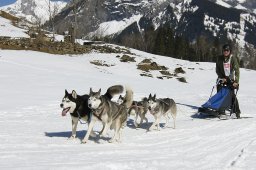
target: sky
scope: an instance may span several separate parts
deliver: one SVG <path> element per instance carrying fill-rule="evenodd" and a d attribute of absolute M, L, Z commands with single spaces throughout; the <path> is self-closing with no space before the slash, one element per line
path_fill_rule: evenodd
<path fill-rule="evenodd" d="M 0 0 L 0 6 L 3 6 L 11 4 L 17 1 L 15 0 Z"/>
<path fill-rule="evenodd" d="M 0 0 L 0 7 L 3 6 L 11 4 L 17 1 L 18 0 Z M 70 1 L 68 0 L 63 0 L 66 1 Z"/>
<path fill-rule="evenodd" d="M 34 169 L 45 170 L 51 169 L 58 170 L 70 169 L 99 170 L 180 170 L 194 169 L 207 170 L 211 169 L 226 170 L 255 170 L 256 150 L 256 116 L 255 112 L 256 92 L 256 71 L 247 69 L 241 69 L 240 88 L 238 92 L 238 98 L 240 105 L 242 119 L 219 120 L 218 118 L 204 119 L 197 116 L 197 108 L 207 101 L 216 80 L 215 63 L 191 62 L 147 53 L 132 49 L 130 54 L 137 62 L 121 62 L 119 56 L 123 54 L 93 52 L 80 55 L 56 55 L 40 52 L 24 50 L 6 50 L 0 49 L 0 91 L 1 95 L 0 102 L 0 169 L 9 170 L 9 169 L 26 170 Z M 177 102 L 178 112 L 176 123 L 176 129 L 173 129 L 173 120 L 171 119 L 168 128 L 159 130 L 147 131 L 155 120 L 151 114 L 147 112 L 148 124 L 144 121 L 139 129 L 134 127 L 135 116 L 131 115 L 128 119 L 127 126 L 122 129 L 121 143 L 109 143 L 108 141 L 113 135 L 113 131 L 109 130 L 108 137 L 102 138 L 98 137 L 90 138 L 87 144 L 80 144 L 87 130 L 88 124 L 78 124 L 77 138 L 68 140 L 71 134 L 71 118 L 68 114 L 64 117 L 61 116 L 62 109 L 59 107 L 66 88 L 70 93 L 73 89 L 80 95 L 89 93 L 90 87 L 96 92 L 100 87 L 103 94 L 108 87 L 117 84 L 129 85 L 134 91 L 134 100 L 139 100 L 149 95 L 149 93 L 156 94 L 157 98 L 171 97 Z M 162 74 L 158 71 L 143 72 L 137 69 L 138 64 L 145 59 L 149 59 L 159 64 L 168 67 L 168 71 L 173 74 L 176 67 L 182 67 L 186 74 L 178 74 L 179 78 L 184 76 L 188 83 L 179 82 L 176 77 L 159 79 Z M 0 35 L 26 37 L 23 29 L 14 29 L 10 22 L 0 18 Z M 95 126 L 94 130 L 97 135 L 103 126 L 99 121 Z M 93 65 L 91 61 L 100 61 L 110 67 Z M 161 118 L 159 126 L 163 127 L 165 120 Z M 141 76 L 141 74 L 151 74 L 153 77 Z"/>

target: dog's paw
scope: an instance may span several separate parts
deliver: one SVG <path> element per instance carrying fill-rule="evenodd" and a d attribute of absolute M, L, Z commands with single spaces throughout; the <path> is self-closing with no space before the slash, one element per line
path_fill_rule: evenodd
<path fill-rule="evenodd" d="M 113 139 L 111 139 L 107 142 L 112 143 L 113 143 L 117 141 L 118 140 L 111 138 Z"/>
<path fill-rule="evenodd" d="M 89 141 L 84 139 L 83 139 L 81 142 L 81 144 L 85 144 Z"/>
<path fill-rule="evenodd" d="M 73 135 L 69 137 L 68 140 L 72 140 L 76 138 L 76 137 L 77 136 Z"/>
<path fill-rule="evenodd" d="M 157 126 L 156 129 L 158 131 L 162 130 L 161 129 L 160 126 Z"/>

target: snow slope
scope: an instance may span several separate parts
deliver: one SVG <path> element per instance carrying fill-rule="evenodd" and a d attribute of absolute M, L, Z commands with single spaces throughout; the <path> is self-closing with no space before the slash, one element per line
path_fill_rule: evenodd
<path fill-rule="evenodd" d="M 16 27 L 12 25 L 11 21 L 2 17 L 0 17 L 0 36 L 15 37 L 23 37 L 28 38 L 29 36 L 24 32 L 27 31 Z"/>
<path fill-rule="evenodd" d="M 0 90 L 1 94 L 0 103 L 0 169 L 16 169 L 21 170 L 36 169 L 40 170 L 49 169 L 59 170 L 68 169 L 112 170 L 121 169 L 129 170 L 158 169 L 164 170 L 177 169 L 201 169 L 205 170 L 212 169 L 232 169 L 251 170 L 255 169 L 256 149 L 256 124 L 255 113 L 256 91 L 255 86 L 256 78 L 256 71 L 241 69 L 241 84 L 238 96 L 243 119 L 220 120 L 216 119 L 199 119 L 195 117 L 197 108 L 207 100 L 216 79 L 214 63 L 199 63 L 184 61 L 146 53 L 131 49 L 137 63 L 124 63 L 119 61 L 116 54 L 107 54 L 93 53 L 81 55 L 55 55 L 44 53 L 28 51 L 0 50 Z M 155 119 L 148 113 L 149 124 L 144 123 L 141 128 L 135 129 L 133 125 L 134 116 L 129 117 L 128 124 L 123 130 L 121 143 L 108 143 L 107 139 L 93 138 L 86 144 L 80 144 L 86 132 L 88 126 L 80 123 L 78 127 L 77 139 L 67 140 L 71 133 L 71 116 L 62 117 L 59 105 L 64 95 L 64 90 L 76 90 L 78 94 L 89 93 L 90 86 L 95 91 L 101 88 L 104 93 L 109 86 L 116 84 L 130 85 L 134 91 L 134 99 L 138 100 L 152 93 L 160 97 L 171 97 L 178 103 L 178 115 L 175 129 L 172 128 L 172 119 L 169 128 L 158 131 L 147 132 L 148 128 Z M 161 65 L 167 66 L 172 74 L 175 68 L 181 67 L 187 72 L 178 76 L 185 77 L 188 83 L 181 83 L 175 78 L 162 80 L 155 77 L 161 74 L 157 71 L 151 72 L 154 78 L 139 76 L 142 72 L 136 69 L 138 63 L 145 58 L 149 58 Z M 92 60 L 99 60 L 114 66 L 108 67 L 102 67 L 91 64 Z M 0 35 L 12 34 L 9 29 L 0 30 Z M 99 122 L 95 128 L 96 133 L 102 129 Z M 114 135 L 111 130 L 109 136 Z"/>
<path fill-rule="evenodd" d="M 115 54 L 101 54 L 95 53 L 78 56 L 67 56 L 53 55 L 37 52 L 0 50 L 0 72 L 1 80 L 0 87 L 2 96 L 0 100 L 0 140 L 0 169 L 127 169 L 254 169 L 256 147 L 255 120 L 255 104 L 256 99 L 255 82 L 255 71 L 241 69 L 241 88 L 238 93 L 243 117 L 248 119 L 220 121 L 216 119 L 208 120 L 192 118 L 196 112 L 196 108 L 208 99 L 212 86 L 215 82 L 214 63 L 193 63 L 149 54 L 133 50 L 137 54 L 135 63 L 121 63 Z M 148 114 L 149 124 L 144 123 L 142 128 L 134 129 L 132 115 L 128 121 L 128 126 L 123 130 L 122 143 L 109 144 L 105 139 L 93 138 L 88 144 L 80 144 L 80 140 L 85 134 L 88 125 L 78 125 L 78 138 L 74 140 L 67 140 L 71 132 L 71 116 L 62 117 L 59 105 L 66 89 L 70 92 L 73 88 L 80 94 L 88 93 L 91 86 L 95 91 L 102 87 L 103 93 L 110 86 L 115 84 L 128 84 L 134 89 L 134 97 L 137 101 L 150 93 L 156 93 L 158 97 L 172 97 L 178 104 L 177 129 L 172 129 L 172 120 L 169 128 L 158 131 L 146 132 L 154 118 Z M 189 83 L 181 83 L 174 78 L 164 80 L 139 76 L 140 72 L 136 68 L 136 64 L 145 58 L 151 58 L 158 63 L 169 67 L 171 72 L 178 66 L 182 66 L 186 72 L 185 77 Z M 91 60 L 102 60 L 116 66 L 108 67 L 101 67 L 90 64 Z M 94 130 L 98 131 L 102 128 L 100 122 Z M 159 73 L 155 72 L 154 77 Z"/>

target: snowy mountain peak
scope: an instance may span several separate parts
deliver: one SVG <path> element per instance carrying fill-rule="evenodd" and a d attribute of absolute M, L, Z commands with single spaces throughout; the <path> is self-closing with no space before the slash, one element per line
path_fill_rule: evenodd
<path fill-rule="evenodd" d="M 67 2 L 63 0 L 56 1 L 44 0 L 17 0 L 16 2 L 10 5 L 4 6 L 0 8 L 0 9 L 5 11 L 18 17 L 24 18 L 29 21 L 33 23 L 39 23 L 37 22 L 43 23 L 50 19 L 50 15 L 56 14 L 55 15 L 63 9 L 67 4 Z"/>
<path fill-rule="evenodd" d="M 241 9 L 246 11 L 255 13 L 256 15 L 256 1 L 254 0 L 211 0 L 209 1 L 215 2 L 215 3 L 228 8 L 232 8 Z"/>

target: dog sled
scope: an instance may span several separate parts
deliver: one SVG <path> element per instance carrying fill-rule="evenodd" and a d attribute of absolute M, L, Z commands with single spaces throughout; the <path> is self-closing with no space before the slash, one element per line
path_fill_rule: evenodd
<path fill-rule="evenodd" d="M 232 102 L 233 95 L 234 91 L 232 84 L 234 84 L 230 80 L 225 83 L 224 84 L 222 79 L 219 79 L 216 84 L 216 86 L 214 86 L 213 85 L 212 91 L 210 97 L 207 102 L 202 105 L 202 106 L 198 108 L 198 112 L 199 116 L 203 118 L 206 117 L 208 118 L 213 117 L 217 117 L 221 119 L 225 119 L 234 118 L 234 116 L 233 111 L 235 107 L 234 104 L 237 102 Z M 219 91 L 214 95 L 212 97 L 212 94 L 214 89 L 217 85 L 221 87 Z M 236 91 L 235 96 L 237 93 L 237 88 Z"/>

